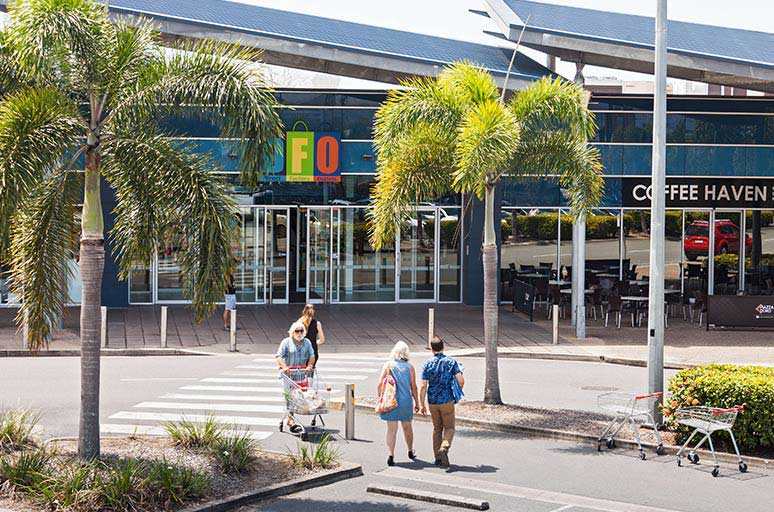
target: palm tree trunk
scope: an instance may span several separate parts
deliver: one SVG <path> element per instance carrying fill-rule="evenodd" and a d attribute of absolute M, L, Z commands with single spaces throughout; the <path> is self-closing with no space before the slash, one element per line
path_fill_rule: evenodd
<path fill-rule="evenodd" d="M 81 350 L 81 402 L 78 452 L 81 459 L 90 460 L 97 458 L 100 453 L 99 422 L 100 362 L 101 287 L 104 264 L 104 227 L 100 195 L 100 156 L 95 147 L 86 153 L 86 169 L 80 253 L 80 265 L 83 284 L 80 324 Z"/>
<path fill-rule="evenodd" d="M 488 404 L 502 404 L 499 382 L 498 359 L 498 289 L 499 271 L 497 261 L 497 253 L 496 238 L 494 226 L 495 222 L 494 215 L 495 189 L 494 185 L 486 185 L 483 254 L 484 292 L 484 330 L 485 352 L 485 379 L 484 402 Z"/>

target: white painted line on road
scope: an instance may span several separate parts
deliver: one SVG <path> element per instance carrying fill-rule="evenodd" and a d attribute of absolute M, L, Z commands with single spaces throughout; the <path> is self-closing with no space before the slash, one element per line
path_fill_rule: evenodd
<path fill-rule="evenodd" d="M 457 477 L 435 473 L 424 476 L 413 470 L 394 467 L 389 467 L 375 474 L 398 479 L 470 490 L 550 503 L 595 509 L 606 512 L 676 512 L 671 510 L 643 505 L 582 496 L 533 488 L 509 485 L 496 482 Z"/>
<path fill-rule="evenodd" d="M 317 368 L 324 372 L 344 372 L 367 373 L 374 373 L 379 370 L 376 368 L 353 368 L 335 367 L 331 367 L 324 365 L 318 365 Z M 279 371 L 276 366 L 251 365 L 240 365 L 235 368 L 242 369 L 267 370 Z"/>
<path fill-rule="evenodd" d="M 103 424 L 99 427 L 102 433 L 115 434 L 138 435 L 143 435 L 165 437 L 169 435 L 164 427 L 144 425 L 122 424 Z M 264 440 L 271 436 L 273 432 L 265 432 L 245 430 L 225 430 L 226 436 L 235 434 L 246 435 L 255 440 Z"/>
<path fill-rule="evenodd" d="M 560 512 L 574 507 L 574 505 L 565 505 L 551 511 L 549 512 Z"/>
<path fill-rule="evenodd" d="M 279 385 L 281 384 L 279 379 L 275 374 L 275 378 L 271 379 L 258 379 L 236 378 L 206 378 L 201 380 L 201 382 L 214 383 L 234 383 L 257 384 L 275 384 Z M 268 374 L 265 376 L 269 376 Z"/>
<path fill-rule="evenodd" d="M 199 380 L 196 378 L 126 378 L 121 380 L 121 382 L 127 382 L 148 381 L 194 381 Z"/>
<path fill-rule="evenodd" d="M 176 402 L 142 402 L 133 406 L 134 408 L 143 409 L 158 409 L 181 410 L 196 410 L 209 411 L 214 410 L 232 412 L 247 412 L 274 413 L 285 414 L 286 406 L 266 405 L 236 404 L 214 403 L 198 403 Z"/>
<path fill-rule="evenodd" d="M 214 391 L 223 392 L 227 391 L 232 392 L 268 393 L 276 393 L 280 394 L 284 393 L 283 389 L 278 382 L 276 387 L 265 387 L 243 386 L 219 386 L 197 385 L 190 385 L 181 387 L 180 390 L 195 391 Z"/>
<path fill-rule="evenodd" d="M 278 422 L 272 418 L 233 416 L 201 415 L 195 414 L 161 413 L 137 412 L 122 411 L 110 416 L 110 419 L 117 419 L 133 421 L 154 421 L 161 422 L 180 421 L 184 420 L 199 423 L 203 423 L 213 420 L 221 424 L 234 425 L 278 426 Z"/>
<path fill-rule="evenodd" d="M 332 360 L 325 355 L 323 360 L 318 365 L 318 367 L 324 366 L 330 364 L 336 364 L 338 365 L 345 364 L 349 366 L 368 366 L 378 368 L 384 367 L 385 360 L 371 361 L 347 360 Z M 276 359 L 273 358 L 269 359 L 253 359 L 252 362 L 267 365 L 271 365 L 271 369 L 279 370 L 279 366 L 276 363 Z M 237 366 L 238 369 L 243 366 Z"/>
<path fill-rule="evenodd" d="M 328 361 L 334 361 L 338 363 L 353 361 L 356 361 L 372 363 L 380 363 L 382 364 L 386 362 L 388 357 L 386 354 L 383 356 L 365 356 L 345 354 L 332 354 L 324 353 L 321 358 Z M 251 361 L 262 363 L 270 362 L 276 362 L 276 359 L 262 357 L 260 358 L 256 358 Z"/>
<path fill-rule="evenodd" d="M 320 377 L 321 381 L 336 380 L 343 380 L 347 381 L 360 380 L 365 380 L 369 377 L 365 375 L 331 375 L 324 372 Z M 229 371 L 225 372 L 222 372 L 222 375 L 237 377 L 270 377 L 277 374 L 262 372 L 246 372 Z M 217 379 L 209 378 L 207 379 L 203 379 L 204 382 L 234 382 L 257 383 L 267 383 L 267 380 L 255 379 Z"/>
<path fill-rule="evenodd" d="M 537 385 L 544 386 L 546 383 L 541 383 L 524 381 L 520 381 L 502 380 L 501 383 L 507 384 L 530 385 Z M 472 379 L 466 378 L 465 381 L 468 382 L 486 382 L 482 379 Z"/>
<path fill-rule="evenodd" d="M 229 401 L 262 402 L 286 402 L 283 396 L 253 396 L 231 395 L 190 394 L 170 393 L 160 397 L 161 399 L 182 400 L 206 400 Z"/>

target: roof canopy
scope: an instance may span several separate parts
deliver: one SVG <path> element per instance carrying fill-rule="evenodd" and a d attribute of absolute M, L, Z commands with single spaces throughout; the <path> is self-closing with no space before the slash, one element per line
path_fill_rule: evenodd
<path fill-rule="evenodd" d="M 502 86 L 513 51 L 509 49 L 296 13 L 224 0 L 109 0 L 110 15 L 136 24 L 142 18 L 150 19 L 160 31 L 165 41 L 172 42 L 179 39 L 212 39 L 263 49 L 262 60 L 269 64 L 390 83 L 398 83 L 399 79 L 411 76 L 435 76 L 443 66 L 459 60 L 468 60 L 490 71 Z M 518 89 L 543 76 L 550 74 L 548 69 L 520 53 L 516 59 L 508 84 L 508 89 Z M 1 9 L 13 0 L 0 0 Z"/>
<path fill-rule="evenodd" d="M 486 0 L 488 14 L 496 23 L 505 38 L 516 42 L 526 20 L 527 25 L 522 41 L 524 45 L 568 61 L 652 74 L 654 58 L 654 18 L 557 5 L 525 0 Z M 672 77 L 770 92 L 774 92 L 774 34 L 675 21 L 668 21 L 668 75 Z"/>

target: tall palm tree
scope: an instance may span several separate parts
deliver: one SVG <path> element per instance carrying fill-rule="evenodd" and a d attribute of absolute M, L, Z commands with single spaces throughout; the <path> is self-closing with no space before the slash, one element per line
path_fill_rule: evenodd
<path fill-rule="evenodd" d="M 377 248 L 395 237 L 398 226 L 408 222 L 412 205 L 453 192 L 475 195 L 486 203 L 483 245 L 484 297 L 484 329 L 486 356 L 485 403 L 501 403 L 497 362 L 498 296 L 498 276 L 495 225 L 495 189 L 502 177 L 552 176 L 569 192 L 571 213 L 577 217 L 598 202 L 603 191 L 603 182 L 597 150 L 585 144 L 596 130 L 593 114 L 588 110 L 585 93 L 579 86 L 561 79 L 547 77 L 514 94 L 508 102 L 504 101 L 491 74 L 463 61 L 447 67 L 435 78 L 418 78 L 405 81 L 403 89 L 393 90 L 376 115 L 375 142 L 378 153 L 377 179 L 372 191 L 373 200 L 370 211 L 371 243 Z"/>
<path fill-rule="evenodd" d="M 183 115 L 219 123 L 241 160 L 242 182 L 255 185 L 282 129 L 271 92 L 253 66 L 257 53 L 213 43 L 188 43 L 173 51 L 161 49 L 159 36 L 147 24 L 135 28 L 109 21 L 104 6 L 89 0 L 21 0 L 10 7 L 11 22 L 0 36 L 0 232 L 0 260 L 10 265 L 12 288 L 22 299 L 16 323 L 26 326 L 31 350 L 44 347 L 61 312 L 68 282 L 67 255 L 79 246 L 83 289 L 80 322 L 81 350 L 81 398 L 79 456 L 89 459 L 99 456 L 100 313 L 105 234 L 100 194 L 103 179 L 116 195 L 115 225 L 109 235 L 124 279 L 134 263 L 150 261 L 159 241 L 169 236 L 179 245 L 184 291 L 190 297 L 197 321 L 208 315 L 225 292 L 237 211 L 224 186 L 212 172 L 215 167 L 207 156 L 194 154 L 169 138 L 168 118 Z M 82 202 L 81 216 L 77 219 L 76 205 Z"/>

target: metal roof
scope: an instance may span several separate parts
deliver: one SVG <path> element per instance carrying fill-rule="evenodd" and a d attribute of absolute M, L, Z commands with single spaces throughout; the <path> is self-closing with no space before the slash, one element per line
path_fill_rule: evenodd
<path fill-rule="evenodd" d="M 528 19 L 523 44 L 566 60 L 613 68 L 652 73 L 654 42 L 654 19 L 649 17 L 617 13 L 524 0 L 486 0 L 489 15 L 508 39 L 515 40 Z M 669 20 L 668 25 L 668 75 L 675 77 L 774 92 L 774 34 L 770 33 Z"/>
<path fill-rule="evenodd" d="M 112 15 L 132 20 L 144 17 L 155 21 L 166 38 L 209 38 L 225 40 L 264 49 L 263 58 L 267 63 L 394 83 L 401 77 L 413 75 L 435 75 L 445 65 L 458 60 L 470 60 L 500 77 L 505 76 L 512 53 L 510 49 L 355 23 L 223 0 L 111 0 L 109 7 Z M 551 73 L 548 69 L 520 53 L 511 74 L 513 88 Z"/>

